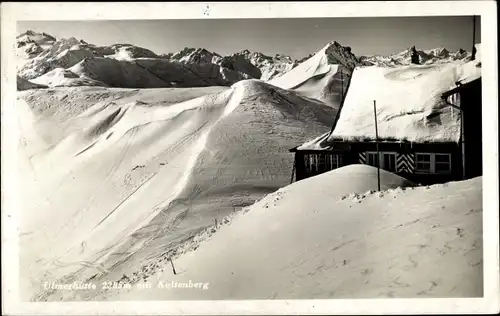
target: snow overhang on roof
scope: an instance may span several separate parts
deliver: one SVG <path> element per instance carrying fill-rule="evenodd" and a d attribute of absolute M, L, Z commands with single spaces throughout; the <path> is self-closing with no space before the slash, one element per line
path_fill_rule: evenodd
<path fill-rule="evenodd" d="M 375 66 L 356 68 L 353 73 L 349 89 L 337 123 L 335 129 L 332 133 L 326 133 L 297 147 L 296 150 L 328 150 L 333 148 L 335 142 L 342 141 L 359 142 L 374 141 L 376 137 L 375 133 L 374 100 L 376 104 L 379 141 L 425 143 L 440 143 L 458 142 L 460 138 L 460 111 L 449 105 L 443 97 L 457 91 L 457 82 L 465 85 L 481 78 L 480 44 L 476 44 L 476 59 L 472 61 L 457 61 L 444 64 L 424 65 L 415 65 L 396 67 L 379 67 Z"/>

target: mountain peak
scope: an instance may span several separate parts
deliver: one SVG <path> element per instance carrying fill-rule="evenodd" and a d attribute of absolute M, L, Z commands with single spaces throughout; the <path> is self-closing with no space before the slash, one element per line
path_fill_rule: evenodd
<path fill-rule="evenodd" d="M 18 39 L 33 40 L 30 38 L 39 38 L 44 39 L 47 41 L 55 41 L 56 39 L 52 36 L 44 32 L 39 33 L 32 30 L 28 30 L 16 36 L 16 39 Z"/>
<path fill-rule="evenodd" d="M 351 47 L 342 45 L 336 41 L 330 41 L 322 50 L 327 57 L 329 64 L 340 64 L 346 66 L 347 68 L 354 69 L 359 63 L 358 59 L 352 52 Z"/>

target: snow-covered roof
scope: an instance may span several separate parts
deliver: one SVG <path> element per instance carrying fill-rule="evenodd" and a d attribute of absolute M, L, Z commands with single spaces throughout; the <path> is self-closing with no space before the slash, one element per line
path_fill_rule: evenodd
<path fill-rule="evenodd" d="M 375 139 L 374 109 L 374 100 L 376 101 L 378 134 L 380 140 L 404 141 L 421 143 L 426 142 L 458 142 L 460 137 L 460 112 L 447 104 L 442 98 L 442 94 L 456 87 L 457 82 L 465 83 L 473 81 L 481 76 L 480 56 L 479 51 L 474 61 L 458 61 L 445 64 L 427 65 L 414 65 L 398 67 L 380 67 L 372 66 L 355 69 L 338 121 L 333 133 L 327 133 L 298 147 L 299 150 L 309 150 L 328 149 L 334 140 L 357 141 L 367 141 Z"/>

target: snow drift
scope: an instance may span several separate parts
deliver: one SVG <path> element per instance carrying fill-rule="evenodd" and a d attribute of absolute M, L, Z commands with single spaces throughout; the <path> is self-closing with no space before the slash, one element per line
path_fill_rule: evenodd
<path fill-rule="evenodd" d="M 152 286 L 146 290 L 137 288 L 106 291 L 87 291 L 65 296 L 64 299 L 155 300 L 272 299 L 369 298 L 407 298 L 482 297 L 482 199 L 481 178 L 426 187 L 414 187 L 407 180 L 382 170 L 382 191 L 376 192 L 376 168 L 364 165 L 351 165 L 292 184 L 269 195 L 223 224 L 202 235 L 195 245 L 184 247 L 185 251 L 173 257 L 178 274 L 174 276 L 166 256 L 153 258 L 136 273 L 117 276 L 116 281 L 139 283 L 149 282 Z M 173 281 L 179 284 L 202 282 L 207 288 L 172 288 Z M 64 297 L 63 293 L 52 298 Z"/>
<path fill-rule="evenodd" d="M 149 256 L 164 252 L 212 224 L 215 218 L 220 219 L 289 183 L 293 159 L 287 151 L 291 145 L 327 130 L 333 110 L 319 102 L 305 99 L 289 91 L 285 91 L 258 81 L 240 81 L 231 88 L 208 94 L 178 103 L 172 103 L 167 89 L 137 91 L 91 87 L 68 88 L 45 94 L 46 101 L 41 100 L 39 90 L 24 94 L 20 104 L 25 100 L 21 120 L 29 127 L 21 151 L 23 184 L 30 199 L 24 204 L 21 228 L 21 269 L 23 293 L 38 295 L 34 299 L 43 300 L 47 293 L 38 292 L 42 280 L 82 280 L 104 271 L 96 280 L 136 267 Z M 177 96 L 189 93 L 190 89 L 181 89 Z M 89 88 L 93 93 L 82 93 Z"/>
<path fill-rule="evenodd" d="M 305 96 L 319 100 L 337 109 L 338 109 L 342 98 L 342 94 L 345 93 L 348 87 L 348 83 L 352 70 L 358 63 L 357 59 L 351 52 L 349 47 L 344 47 L 335 41 L 328 44 L 314 55 L 301 63 L 285 74 L 269 81 L 270 84 L 286 89 L 292 89 Z"/>

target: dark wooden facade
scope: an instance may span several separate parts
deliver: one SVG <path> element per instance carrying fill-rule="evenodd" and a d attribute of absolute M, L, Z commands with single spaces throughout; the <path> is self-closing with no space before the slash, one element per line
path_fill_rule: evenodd
<path fill-rule="evenodd" d="M 450 99 L 456 100 L 455 106 L 462 108 L 463 139 L 457 143 L 416 143 L 379 140 L 379 154 L 377 154 L 377 146 L 375 141 L 357 142 L 351 142 L 337 141 L 329 143 L 331 149 L 325 150 L 299 150 L 295 148 L 289 150 L 295 153 L 295 177 L 296 181 L 323 173 L 344 166 L 354 164 L 367 164 L 375 166 L 379 163 L 381 168 L 402 176 L 413 182 L 425 185 L 459 180 L 471 178 L 482 175 L 482 161 L 481 78 L 461 86 L 443 95 L 444 99 L 451 103 Z M 465 173 L 464 170 L 464 158 L 465 160 Z"/>
<path fill-rule="evenodd" d="M 459 104 L 463 112 L 464 135 L 463 139 L 465 162 L 465 170 L 466 178 L 470 178 L 482 175 L 482 95 L 481 93 L 482 89 L 481 78 L 480 78 L 471 82 L 458 87 L 444 95 L 446 97 L 456 95 L 460 96 Z"/>

